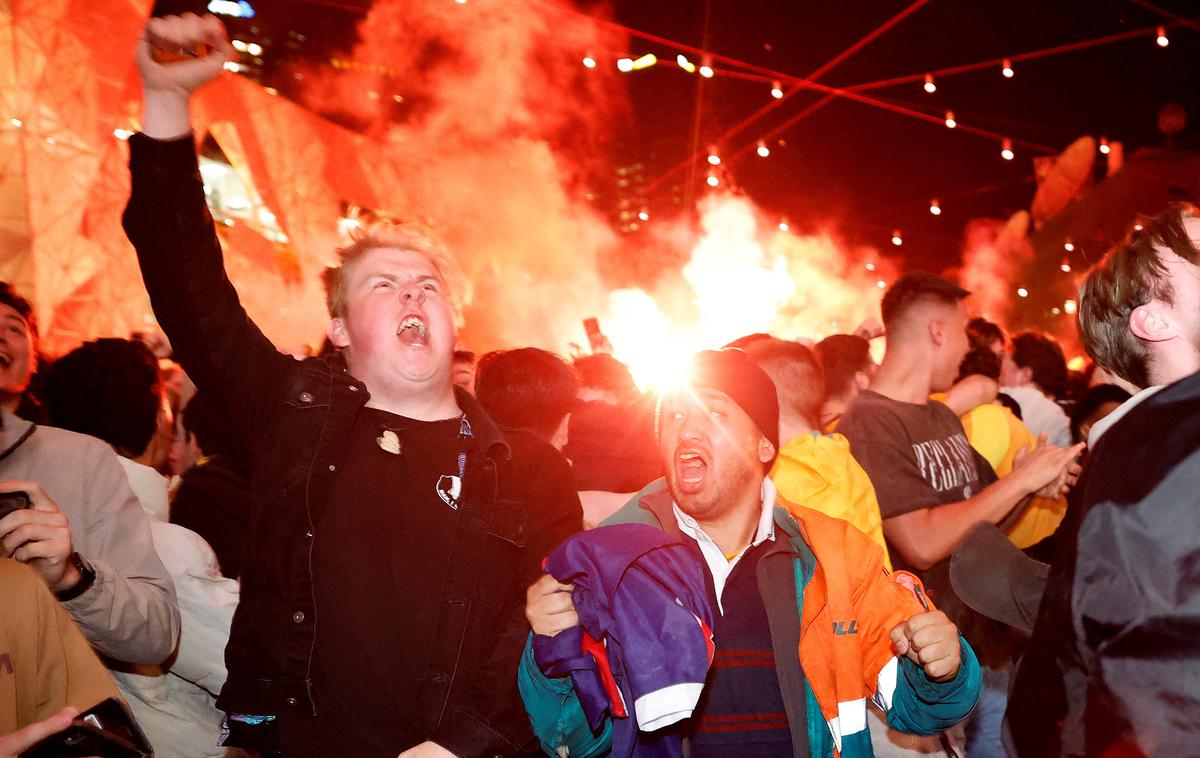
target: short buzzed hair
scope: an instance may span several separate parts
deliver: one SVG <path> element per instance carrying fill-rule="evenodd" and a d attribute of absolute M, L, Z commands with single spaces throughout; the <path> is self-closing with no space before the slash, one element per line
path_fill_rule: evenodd
<path fill-rule="evenodd" d="M 479 361 L 476 383 L 476 394 L 478 401 L 490 418 L 503 428 L 524 430 L 550 441 L 565 416 L 573 411 L 577 403 L 578 379 L 571 365 L 553 353 L 532 347 L 488 353 Z"/>
<path fill-rule="evenodd" d="M 1080 290 L 1077 320 L 1084 347 L 1098 365 L 1141 388 L 1150 386 L 1149 352 L 1145 344 L 1130 330 L 1129 319 L 1134 309 L 1155 299 L 1172 304 L 1174 295 L 1168 272 L 1160 257 L 1159 248 L 1169 250 L 1192 265 L 1200 265 L 1200 254 L 1185 227 L 1184 220 L 1200 218 L 1200 209 L 1187 203 L 1173 203 L 1162 213 L 1152 219 L 1142 221 L 1143 229 L 1112 250 L 1087 276 Z"/>
<path fill-rule="evenodd" d="M 847 398 L 854 383 L 856 375 L 860 372 L 868 372 L 872 363 L 869 341 L 857 335 L 845 334 L 834 334 L 820 341 L 815 347 L 815 351 L 822 365 L 826 398 Z"/>
<path fill-rule="evenodd" d="M 324 269 L 322 279 L 326 292 L 326 304 L 331 318 L 345 318 L 349 293 L 348 268 L 373 249 L 395 249 L 415 252 L 425 256 L 443 281 L 456 326 L 461 326 L 463 306 L 467 288 L 467 280 L 450 253 L 441 242 L 413 225 L 381 221 L 351 232 L 351 244 L 337 250 L 339 265 Z"/>
<path fill-rule="evenodd" d="M 916 306 L 930 302 L 954 306 L 972 293 L 945 278 L 922 272 L 916 272 L 904 276 L 895 282 L 884 295 L 881 305 L 881 313 L 885 329 L 890 333 L 895 325 Z"/>
<path fill-rule="evenodd" d="M 752 361 L 770 377 L 775 385 L 781 409 L 787 409 L 799 415 L 814 428 L 819 428 L 820 409 L 825 399 L 825 390 L 823 372 L 819 359 L 813 350 L 798 342 L 769 337 L 752 340 L 742 349 Z"/>

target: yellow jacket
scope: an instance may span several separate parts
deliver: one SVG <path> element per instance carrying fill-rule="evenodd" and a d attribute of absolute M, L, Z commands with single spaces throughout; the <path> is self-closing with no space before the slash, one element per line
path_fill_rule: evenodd
<path fill-rule="evenodd" d="M 1032 451 L 1037 446 L 1037 438 L 1009 409 L 998 404 L 990 403 L 978 406 L 960 418 L 970 443 L 992 466 L 998 476 L 1003 477 L 1012 472 L 1016 454 L 1022 449 Z M 1007 532 L 1009 539 L 1019 548 L 1029 547 L 1053 533 L 1058 527 L 1065 515 L 1066 501 L 1062 496 L 1056 499 L 1035 497 L 1017 521 Z"/>
<path fill-rule="evenodd" d="M 797 436 L 782 446 L 770 476 L 779 493 L 787 503 L 814 510 L 831 517 L 845 520 L 864 533 L 882 548 L 884 565 L 890 572 L 892 568 L 883 533 L 880 511 L 873 485 L 865 472 L 851 454 L 848 440 L 840 434 L 822 435 L 814 432 Z"/>

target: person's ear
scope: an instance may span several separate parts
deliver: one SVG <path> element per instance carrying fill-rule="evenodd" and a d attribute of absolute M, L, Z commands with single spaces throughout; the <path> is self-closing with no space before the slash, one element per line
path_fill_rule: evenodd
<path fill-rule="evenodd" d="M 855 373 L 854 379 L 857 390 L 861 391 L 869 389 L 870 379 L 866 372 L 859 371 Z"/>
<path fill-rule="evenodd" d="M 550 440 L 550 444 L 559 451 L 563 451 L 568 440 L 569 425 L 571 414 L 567 413 L 563 418 Z"/>
<path fill-rule="evenodd" d="M 349 339 L 344 318 L 332 318 L 327 327 L 327 335 L 331 343 L 339 349 L 349 346 Z"/>
<path fill-rule="evenodd" d="M 1129 329 L 1139 339 L 1150 342 L 1160 342 L 1178 336 L 1178 330 L 1173 320 L 1152 302 L 1139 306 L 1132 311 L 1129 318 Z"/>
<path fill-rule="evenodd" d="M 764 436 L 761 435 L 758 448 L 758 455 L 760 462 L 765 464 L 770 462 L 776 455 L 775 446 Z"/>
<path fill-rule="evenodd" d="M 929 334 L 933 344 L 940 346 L 946 341 L 946 325 L 943 321 L 935 319 L 929 322 Z"/>

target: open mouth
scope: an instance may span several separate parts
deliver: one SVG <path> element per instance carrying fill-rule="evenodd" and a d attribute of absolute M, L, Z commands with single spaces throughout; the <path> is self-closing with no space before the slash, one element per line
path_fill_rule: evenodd
<path fill-rule="evenodd" d="M 397 335 L 403 343 L 412 346 L 423 346 L 428 344 L 428 328 L 423 320 L 416 316 L 409 316 L 402 321 L 397 332 Z"/>
<path fill-rule="evenodd" d="M 677 452 L 675 460 L 675 469 L 677 485 L 685 492 L 697 492 L 703 486 L 708 474 L 708 462 L 700 453 L 690 450 Z"/>

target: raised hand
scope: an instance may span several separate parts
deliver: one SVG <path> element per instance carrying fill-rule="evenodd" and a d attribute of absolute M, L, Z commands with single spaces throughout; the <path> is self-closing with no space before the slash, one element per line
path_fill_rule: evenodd
<path fill-rule="evenodd" d="M 188 103 L 193 91 L 220 75 L 224 64 L 234 54 L 223 25 L 214 15 L 185 14 L 150 19 L 144 28 L 136 53 L 137 66 L 142 80 L 144 97 L 143 132 L 149 136 L 161 139 L 176 138 L 190 131 Z"/>

